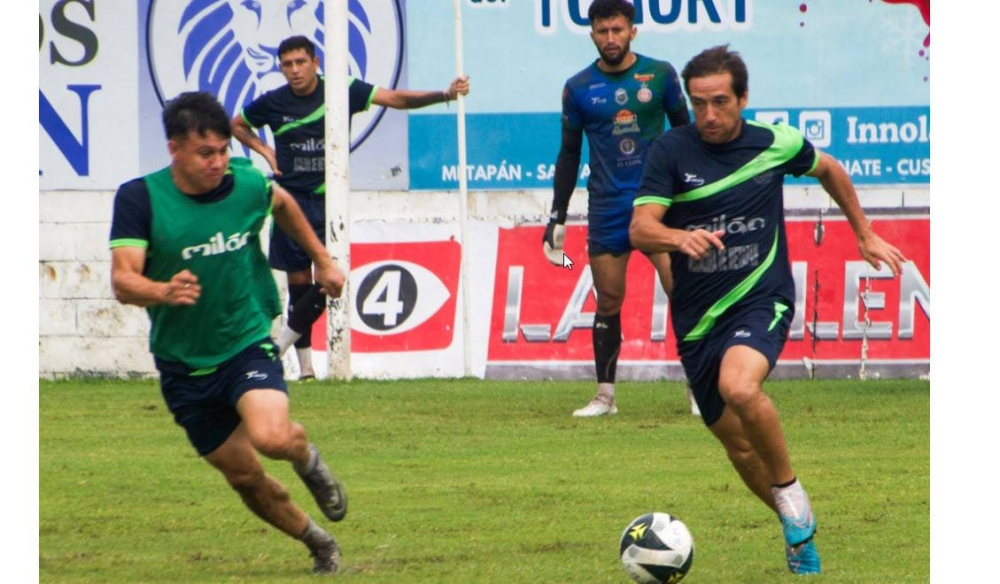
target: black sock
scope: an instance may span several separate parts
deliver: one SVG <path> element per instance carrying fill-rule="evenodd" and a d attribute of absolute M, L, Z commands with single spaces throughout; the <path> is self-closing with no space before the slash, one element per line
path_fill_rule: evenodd
<path fill-rule="evenodd" d="M 287 325 L 292 330 L 308 338 L 313 324 L 322 314 L 326 307 L 326 296 L 320 292 L 321 285 L 314 284 L 307 287 L 306 291 L 298 298 L 290 309 Z M 291 299 L 292 292 L 290 287 L 289 295 Z M 294 346 L 299 347 L 298 340 Z M 308 341 L 303 347 L 309 346 Z"/>
<path fill-rule="evenodd" d="M 615 383 L 616 368 L 622 342 L 620 312 L 613 315 L 595 315 L 593 330 L 593 347 L 598 383 Z"/>
<path fill-rule="evenodd" d="M 309 290 L 311 286 L 310 284 L 288 284 L 288 306 L 286 323 L 294 330 L 301 335 L 298 340 L 294 343 L 295 347 L 299 348 L 304 338 L 308 343 L 310 335 L 306 335 L 290 326 L 295 312 L 296 306 L 301 299 Z"/>
<path fill-rule="evenodd" d="M 292 345 L 297 349 L 311 348 L 311 334 L 304 333 Z"/>

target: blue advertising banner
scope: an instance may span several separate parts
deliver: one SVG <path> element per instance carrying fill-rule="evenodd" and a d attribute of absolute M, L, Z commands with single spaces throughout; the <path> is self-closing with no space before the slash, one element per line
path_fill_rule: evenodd
<path fill-rule="evenodd" d="M 163 100 L 183 90 L 212 90 L 233 113 L 250 100 L 284 81 L 277 67 L 276 46 L 290 34 L 304 34 L 316 40 L 324 57 L 323 0 L 241 2 L 237 0 L 108 0 L 111 9 L 99 11 L 83 0 L 43 0 L 39 6 L 39 180 L 41 189 L 114 189 L 125 179 L 154 170 L 168 163 L 159 117 Z M 751 73 L 748 118 L 796 125 L 808 138 L 842 162 L 858 185 L 930 184 L 929 0 L 635 0 L 638 35 L 631 45 L 635 52 L 671 62 L 679 72 L 691 57 L 710 45 L 728 43 L 744 57 Z M 472 91 L 465 100 L 469 189 L 549 189 L 559 144 L 561 97 L 564 81 L 594 61 L 597 55 L 589 36 L 588 0 L 463 0 L 463 71 L 471 76 Z M 456 73 L 454 3 L 445 1 L 349 0 L 350 71 L 383 88 L 443 89 Z M 456 107 L 437 106 L 403 112 L 374 106 L 352 120 L 351 185 L 361 190 L 450 189 L 458 188 Z M 590 170 L 583 164 L 578 183 L 583 187 Z"/>
<path fill-rule="evenodd" d="M 158 112 L 162 102 L 180 91 L 198 89 L 214 92 L 228 111 L 237 112 L 256 97 L 287 82 L 278 67 L 277 47 L 283 39 L 293 35 L 304 35 L 316 43 L 321 69 L 326 57 L 323 0 L 237 2 L 233 0 L 142 0 L 140 10 L 140 110 Z M 405 84 L 404 0 L 348 0 L 349 73 L 380 87 L 392 89 Z M 389 189 L 406 187 L 405 115 L 373 105 L 369 110 L 353 116 L 351 127 L 351 187 Z M 156 158 L 149 153 L 162 151 L 162 141 L 147 120 L 142 132 L 145 163 Z M 270 171 L 264 160 L 234 141 L 234 153 L 252 157 L 262 170 Z M 260 131 L 261 140 L 274 144 L 269 130 Z M 155 169 L 158 165 L 144 166 L 143 173 Z M 325 144 L 319 142 L 312 147 L 322 150 Z"/>
<path fill-rule="evenodd" d="M 805 2 L 746 0 L 636 0 L 638 34 L 631 47 L 635 52 L 671 62 L 679 72 L 690 58 L 707 47 L 727 43 L 744 57 L 750 73 L 748 119 L 794 125 L 817 146 L 841 161 L 857 185 L 913 184 L 926 186 L 930 181 L 929 0 L 850 0 Z M 549 189 L 560 138 L 561 93 L 565 80 L 597 59 L 587 19 L 588 0 L 465 0 L 462 13 L 464 70 L 471 77 L 472 91 L 466 99 L 467 177 L 469 189 Z M 453 189 L 458 187 L 456 120 L 453 113 L 411 111 L 409 118 L 410 189 Z M 414 87 L 428 85 L 455 71 L 455 21 L 451 2 L 421 2 L 408 5 L 409 78 Z M 584 187 L 588 174 L 586 144 L 578 184 Z"/>
<path fill-rule="evenodd" d="M 153 171 L 169 163 L 160 119 L 163 103 L 184 90 L 210 91 L 233 115 L 257 96 L 286 82 L 278 66 L 277 46 L 291 35 L 305 35 L 316 43 L 321 64 L 326 56 L 323 0 L 101 0 L 41 0 L 39 7 L 39 179 L 41 190 L 75 190 L 114 189 L 124 180 Z M 349 73 L 387 90 L 406 86 L 405 0 L 348 0 Z M 373 106 L 351 119 L 351 184 L 354 189 L 405 190 L 408 184 L 407 125 L 405 112 Z M 234 154 L 247 155 L 250 151 L 233 141 Z M 254 161 L 264 170 L 269 170 L 262 158 L 253 153 Z M 262 130 L 261 139 L 271 142 L 270 130 Z M 454 77 L 449 72 L 435 87 Z"/>
<path fill-rule="evenodd" d="M 928 184 L 930 177 L 930 107 L 916 107 L 744 110 L 744 118 L 772 123 L 794 124 L 816 146 L 835 157 L 845 168 L 855 184 Z M 518 114 L 469 114 L 466 121 L 467 143 L 467 183 L 470 189 L 526 189 L 551 187 L 560 136 L 560 113 L 522 113 Z M 449 189 L 458 184 L 456 122 L 454 117 L 410 114 L 411 189 Z M 584 162 L 580 168 L 578 186 L 585 186 L 590 167 Z M 814 179 L 788 177 L 786 184 L 815 183 Z M 583 161 L 587 160 L 587 144 L 584 143 Z"/>

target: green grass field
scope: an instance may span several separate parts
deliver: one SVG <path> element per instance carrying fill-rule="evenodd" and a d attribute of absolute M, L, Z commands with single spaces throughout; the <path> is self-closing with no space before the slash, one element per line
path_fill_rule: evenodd
<path fill-rule="evenodd" d="M 699 418 L 690 416 L 680 383 L 619 383 L 617 417 L 575 420 L 569 414 L 593 395 L 592 382 L 493 382 L 478 380 L 413 381 L 291 384 L 293 418 L 302 423 L 347 487 L 351 511 L 342 523 L 327 523 L 288 464 L 266 460 L 265 467 L 290 489 L 293 499 L 337 537 L 344 554 L 340 581 L 431 583 L 631 582 L 617 558 L 619 536 L 630 519 L 649 511 L 678 515 L 692 530 L 697 553 L 686 583 L 760 583 L 801 581 L 786 571 L 778 521 L 748 492 Z M 39 574 L 41 582 L 315 582 L 306 548 L 251 516 L 217 472 L 198 458 L 164 406 L 155 382 L 41 381 L 39 399 Z M 779 409 L 795 468 L 809 492 L 819 523 L 817 543 L 823 562 L 822 582 L 926 583 L 930 578 L 930 391 L 928 381 L 839 381 L 770 382 L 765 388 Z"/>

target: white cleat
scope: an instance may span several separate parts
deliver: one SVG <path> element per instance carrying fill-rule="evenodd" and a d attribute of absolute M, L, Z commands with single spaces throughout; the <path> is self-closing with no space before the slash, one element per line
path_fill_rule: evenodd
<path fill-rule="evenodd" d="M 612 397 L 610 400 L 601 396 L 597 396 L 590 401 L 586 406 L 573 412 L 573 417 L 594 417 L 606 415 L 613 415 L 619 413 Z"/>
<path fill-rule="evenodd" d="M 700 409 L 693 395 L 692 391 L 689 386 L 686 390 L 686 395 L 689 401 L 692 415 L 701 417 Z"/>

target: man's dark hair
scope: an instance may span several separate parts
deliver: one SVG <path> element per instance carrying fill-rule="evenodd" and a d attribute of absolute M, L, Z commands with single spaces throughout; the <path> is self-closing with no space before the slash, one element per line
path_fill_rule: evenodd
<path fill-rule="evenodd" d="M 633 4 L 625 0 L 594 0 L 588 11 L 588 18 L 592 24 L 596 20 L 610 18 L 620 15 L 625 17 L 631 26 L 634 22 L 635 16 L 635 8 Z"/>
<path fill-rule="evenodd" d="M 299 49 L 304 49 L 311 59 L 316 57 L 316 48 L 314 43 L 309 39 L 301 34 L 284 39 L 278 46 L 278 55 L 279 59 L 286 53 Z"/>
<path fill-rule="evenodd" d="M 167 139 L 186 138 L 189 132 L 193 132 L 203 137 L 212 132 L 223 138 L 228 139 L 232 137 L 229 117 L 223 107 L 211 93 L 203 92 L 185 92 L 178 95 L 166 103 L 162 114 L 163 125 Z"/>
<path fill-rule="evenodd" d="M 738 52 L 729 50 L 729 44 L 712 47 L 703 51 L 691 59 L 685 66 L 682 72 L 682 77 L 684 81 L 685 89 L 689 94 L 689 83 L 692 78 L 699 78 L 729 72 L 732 77 L 732 89 L 737 98 L 745 96 L 748 85 L 748 74 L 746 66 Z"/>

